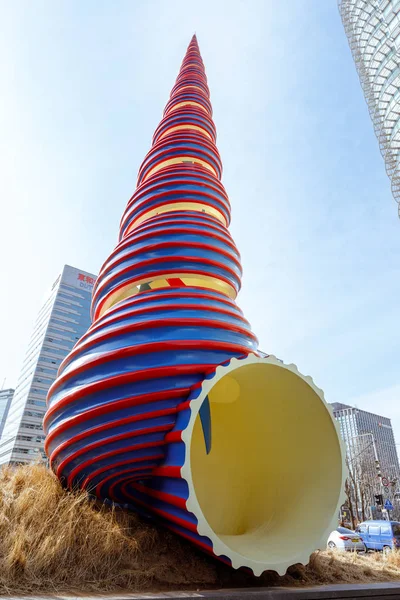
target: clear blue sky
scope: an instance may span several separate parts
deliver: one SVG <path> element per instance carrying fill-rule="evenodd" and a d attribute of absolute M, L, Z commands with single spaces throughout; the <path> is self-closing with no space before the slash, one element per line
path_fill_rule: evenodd
<path fill-rule="evenodd" d="M 400 327 L 398 302 L 400 295 L 400 222 L 338 12 L 336 0 L 228 1 L 77 1 L 0 1 L 0 167 L 1 209 L 0 383 L 6 377 L 6 385 L 14 385 L 43 295 L 65 262 L 95 273 L 116 243 L 120 215 L 135 186 L 137 169 L 148 149 L 191 35 L 196 31 L 207 71 L 224 170 L 223 179 L 233 207 L 232 233 L 241 252 L 244 270 L 243 287 L 238 300 L 260 340 L 260 348 L 290 362 L 295 362 L 303 373 L 312 375 L 329 400 L 350 403 L 391 417 L 400 442 Z"/>

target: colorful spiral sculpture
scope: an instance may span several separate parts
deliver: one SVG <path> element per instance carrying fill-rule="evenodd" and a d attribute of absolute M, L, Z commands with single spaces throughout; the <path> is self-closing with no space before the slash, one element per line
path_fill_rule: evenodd
<path fill-rule="evenodd" d="M 46 448 L 51 467 L 67 488 L 81 487 L 96 497 L 144 513 L 234 567 L 248 567 L 257 575 L 269 568 L 282 573 L 293 563 L 306 562 L 311 552 L 325 542 L 336 518 L 345 474 L 339 434 L 321 391 L 294 366 L 257 352 L 257 339 L 235 301 L 241 282 L 240 255 L 229 232 L 230 204 L 221 180 L 222 169 L 203 64 L 195 35 L 189 46 L 163 118 L 154 135 L 152 147 L 140 167 L 136 191 L 128 203 L 121 221 L 119 243 L 102 267 L 93 292 L 92 308 L 93 324 L 61 365 L 57 379 L 49 391 L 45 420 Z"/>

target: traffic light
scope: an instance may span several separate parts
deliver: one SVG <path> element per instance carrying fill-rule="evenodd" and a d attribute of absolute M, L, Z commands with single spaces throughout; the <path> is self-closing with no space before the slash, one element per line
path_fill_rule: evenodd
<path fill-rule="evenodd" d="M 375 494 L 374 496 L 375 500 L 375 504 L 378 506 L 383 506 L 383 495 L 381 494 Z"/>

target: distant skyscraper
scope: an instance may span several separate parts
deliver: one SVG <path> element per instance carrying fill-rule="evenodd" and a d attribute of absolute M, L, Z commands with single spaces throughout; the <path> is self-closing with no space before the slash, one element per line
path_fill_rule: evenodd
<path fill-rule="evenodd" d="M 14 389 L 5 389 L 0 391 L 0 438 L 1 440 L 2 433 L 9 409 L 14 392 Z"/>
<path fill-rule="evenodd" d="M 10 406 L 0 442 L 0 464 L 28 463 L 42 454 L 45 459 L 43 447 L 44 438 L 42 422 L 45 411 L 47 391 L 55 379 L 58 367 L 74 345 L 86 331 L 90 324 L 90 304 L 95 275 L 66 265 L 52 286 L 38 315 L 24 361 L 16 389 Z"/>
<path fill-rule="evenodd" d="M 400 478 L 399 464 L 395 441 L 390 419 L 382 416 L 340 403 L 332 403 L 332 407 L 334 414 L 340 425 L 341 436 L 345 442 L 349 455 L 353 458 L 365 459 L 363 463 L 373 479 L 377 482 L 372 439 L 373 435 L 382 474 L 390 479 Z M 373 434 L 371 436 L 364 434 Z"/>
<path fill-rule="evenodd" d="M 382 155 L 385 161 L 386 171 L 392 182 L 392 192 L 396 201 L 400 203 L 400 97 L 398 93 L 400 82 L 400 0 L 338 0 L 342 20 L 359 76 Z"/>

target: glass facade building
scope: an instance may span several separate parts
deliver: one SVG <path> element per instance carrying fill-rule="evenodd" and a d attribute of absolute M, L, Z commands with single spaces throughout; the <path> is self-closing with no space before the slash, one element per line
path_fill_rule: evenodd
<path fill-rule="evenodd" d="M 90 324 L 90 306 L 93 286 L 96 278 L 94 274 L 66 265 L 51 287 L 36 320 L 14 395 L 11 402 L 0 442 L 0 464 L 14 464 L 31 462 L 41 455 L 46 458 L 43 448 L 44 438 L 42 423 L 46 408 L 46 398 L 49 387 L 55 379 L 59 365 L 82 335 L 86 332 Z"/>
<path fill-rule="evenodd" d="M 373 484 L 378 484 L 372 437 L 373 436 L 382 475 L 389 479 L 400 478 L 399 464 L 395 440 L 390 419 L 340 403 L 332 403 L 332 408 L 336 419 L 339 423 L 341 436 L 345 443 L 350 460 L 359 459 L 371 477 Z"/>
<path fill-rule="evenodd" d="M 339 10 L 362 87 L 388 174 L 391 180 L 393 197 L 400 203 L 400 37 L 400 0 L 339 0 Z"/>
<path fill-rule="evenodd" d="M 0 390 L 0 438 L 1 440 L 2 433 L 9 409 L 14 392 L 14 389 L 8 388 L 10 389 L 6 389 Z"/>

